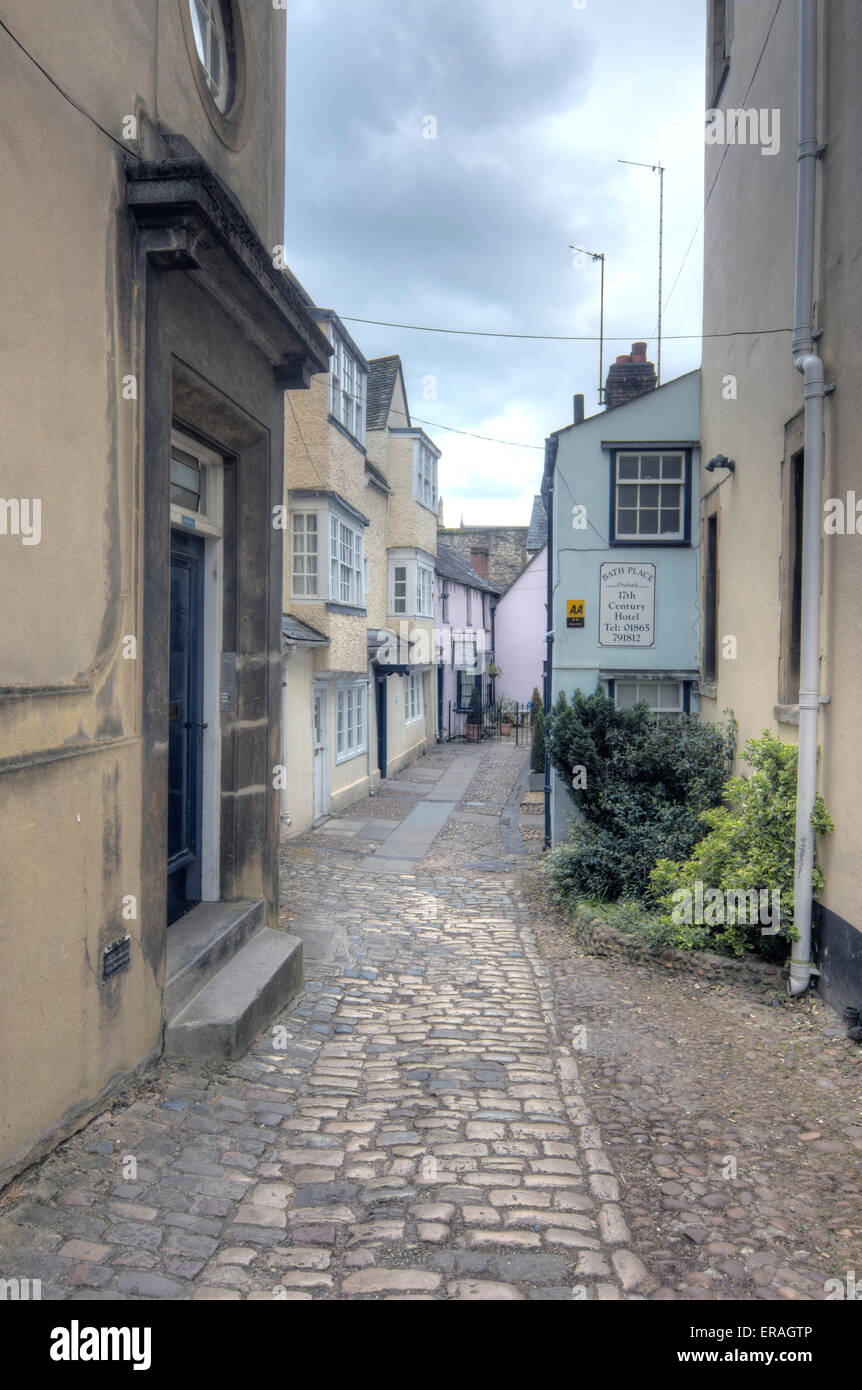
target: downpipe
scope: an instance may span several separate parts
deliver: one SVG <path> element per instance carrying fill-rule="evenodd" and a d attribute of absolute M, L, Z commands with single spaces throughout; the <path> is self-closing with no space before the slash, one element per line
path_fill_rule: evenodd
<path fill-rule="evenodd" d="M 795 829 L 794 918 L 798 937 L 792 947 L 788 992 L 793 997 L 807 991 L 816 968 L 811 963 L 811 941 L 814 853 L 812 815 L 816 797 L 820 687 L 821 507 L 824 456 L 823 427 L 825 387 L 823 359 L 814 351 L 813 301 L 816 163 L 823 148 L 817 144 L 817 0 L 799 0 L 798 60 L 799 64 L 799 103 L 795 328 L 792 346 L 794 364 L 804 377 L 804 479 L 803 483 L 801 631 L 796 825 Z"/>
<path fill-rule="evenodd" d="M 819 629 L 820 615 L 821 482 L 823 471 L 823 422 L 825 387 L 823 362 L 818 355 L 809 354 L 797 365 L 804 375 L 804 449 L 802 595 L 798 748 L 795 855 L 794 920 L 798 936 L 792 947 L 788 991 L 791 996 L 801 995 L 809 987 L 812 973 L 811 947 L 814 853 L 814 829 L 811 820 L 816 796 L 820 691 Z"/>

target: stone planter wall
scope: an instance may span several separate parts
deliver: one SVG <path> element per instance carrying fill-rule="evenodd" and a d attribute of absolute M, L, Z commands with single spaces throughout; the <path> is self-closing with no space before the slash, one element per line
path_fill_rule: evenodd
<path fill-rule="evenodd" d="M 787 967 L 752 958 L 734 958 L 703 951 L 686 951 L 678 948 L 653 946 L 636 936 L 622 931 L 583 908 L 576 908 L 571 916 L 576 938 L 591 954 L 621 958 L 637 963 L 657 965 L 671 971 L 686 973 L 713 983 L 736 982 L 771 993 L 783 991 Z"/>

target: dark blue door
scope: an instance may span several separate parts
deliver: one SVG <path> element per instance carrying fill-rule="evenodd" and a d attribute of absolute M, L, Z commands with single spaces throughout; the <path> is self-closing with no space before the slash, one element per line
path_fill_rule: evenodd
<path fill-rule="evenodd" d="M 387 775 L 387 676 L 377 673 L 375 685 L 376 701 L 378 767 L 381 779 L 386 779 Z"/>
<path fill-rule="evenodd" d="M 168 806 L 168 861 L 167 920 L 169 924 L 196 905 L 201 899 L 202 763 L 203 724 L 202 720 L 203 584 L 204 541 L 199 537 L 178 532 L 171 532 L 170 583 L 169 764 Z"/>

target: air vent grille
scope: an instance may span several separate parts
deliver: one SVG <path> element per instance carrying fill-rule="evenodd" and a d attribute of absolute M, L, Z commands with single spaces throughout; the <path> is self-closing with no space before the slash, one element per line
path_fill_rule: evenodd
<path fill-rule="evenodd" d="M 130 935 L 116 938 L 103 949 L 103 963 L 102 980 L 106 981 L 121 972 L 128 969 L 130 965 Z"/>

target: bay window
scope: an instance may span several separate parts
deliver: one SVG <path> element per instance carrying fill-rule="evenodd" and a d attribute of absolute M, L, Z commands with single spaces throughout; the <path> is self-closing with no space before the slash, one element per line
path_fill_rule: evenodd
<path fill-rule="evenodd" d="M 433 558 L 410 548 L 389 552 L 389 613 L 403 617 L 434 618 L 434 565 Z"/>
<path fill-rule="evenodd" d="M 303 497 L 304 505 L 292 501 L 290 523 L 291 561 L 291 591 L 293 600 L 315 600 L 360 608 L 364 606 L 367 589 L 367 564 L 364 554 L 363 518 L 330 495 L 315 495 L 313 510 L 309 504 L 310 499 L 306 493 Z"/>

